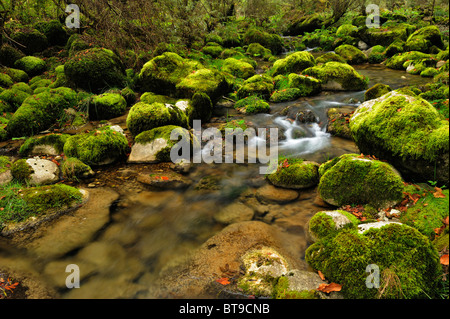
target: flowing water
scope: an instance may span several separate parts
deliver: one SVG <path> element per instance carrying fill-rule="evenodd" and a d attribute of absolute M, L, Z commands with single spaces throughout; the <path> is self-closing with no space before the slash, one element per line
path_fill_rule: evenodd
<path fill-rule="evenodd" d="M 61 298 L 150 298 L 157 296 L 154 283 L 165 268 L 182 260 L 209 238 L 225 227 L 214 219 L 214 215 L 222 208 L 234 201 L 245 191 L 263 185 L 264 179 L 258 172 L 259 164 L 198 164 L 188 177 L 195 182 L 185 190 L 170 190 L 158 191 L 128 182 L 126 175 L 146 165 L 124 165 L 100 169 L 103 176 L 121 174 L 123 184 L 118 186 L 121 197 L 113 205 L 108 222 L 85 243 L 61 256 L 50 256 L 43 253 L 29 253 L 0 244 L 0 265 L 32 272 L 58 291 Z M 273 104 L 271 113 L 244 117 L 256 127 L 278 127 L 280 132 L 279 153 L 300 157 L 321 163 L 336 156 L 358 150 L 352 141 L 332 136 L 326 132 L 327 120 L 326 111 L 332 107 L 356 108 L 364 98 L 364 91 L 325 93 L 315 97 L 303 98 L 293 102 Z M 356 66 L 357 71 L 370 78 L 369 87 L 378 82 L 390 85 L 394 89 L 407 85 L 417 85 L 428 83 L 427 79 L 378 66 Z M 308 218 L 320 208 L 313 208 L 314 196 L 307 196 L 297 203 L 278 207 L 278 212 L 284 216 L 297 216 L 300 224 L 305 224 Z M 69 264 L 78 264 L 81 274 L 81 289 L 66 289 L 65 284 L 67 274 L 64 267 Z M 196 182 L 206 176 L 219 176 L 220 180 L 218 190 L 200 191 L 195 189 Z M 293 116 L 298 110 L 311 112 L 315 120 L 311 123 L 302 123 Z M 292 237 L 296 245 L 304 250 L 306 246 L 305 233 L 295 232 Z M 258 217 L 262 220 L 271 223 L 276 223 L 276 218 Z M 280 222 L 279 227 L 290 227 Z M 271 206 L 276 211 L 277 207 Z"/>

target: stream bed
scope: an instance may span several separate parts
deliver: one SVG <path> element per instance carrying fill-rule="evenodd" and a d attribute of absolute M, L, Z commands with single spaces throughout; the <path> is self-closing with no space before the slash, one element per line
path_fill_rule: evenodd
<path fill-rule="evenodd" d="M 253 194 L 267 183 L 262 175 L 258 174 L 259 164 L 195 164 L 187 176 L 193 182 L 189 187 L 182 189 L 155 190 L 136 181 L 137 174 L 149 170 L 167 172 L 169 165 L 164 163 L 152 165 L 123 163 L 97 169 L 95 179 L 89 183 L 77 185 L 91 191 L 91 198 L 84 212 L 76 211 L 44 225 L 33 234 L 24 234 L 20 239 L 22 248 L 14 248 L 0 240 L 0 265 L 26 273 L 48 285 L 58 298 L 159 298 L 168 296 L 161 292 L 157 284 L 172 266 L 181 264 L 207 240 L 221 231 L 226 225 L 218 221 L 217 214 L 224 208 L 234 203 L 243 202 L 254 209 L 253 215 L 248 218 L 276 226 L 280 231 L 286 234 L 294 256 L 306 270 L 308 266 L 302 259 L 308 244 L 304 229 L 309 218 L 325 206 L 317 201 L 316 190 L 301 190 L 297 199 L 286 204 L 256 202 Z M 255 127 L 277 127 L 283 136 L 279 143 L 280 153 L 322 163 L 331 158 L 359 150 L 352 141 L 332 136 L 326 132 L 327 122 L 327 110 L 332 107 L 356 108 L 364 99 L 364 91 L 352 92 L 329 92 L 296 101 L 271 105 L 271 113 L 246 116 L 246 120 L 252 122 Z M 403 71 L 390 70 L 381 65 L 355 66 L 356 70 L 370 79 L 369 88 L 376 83 L 389 84 L 393 90 L 406 85 L 418 85 L 427 83 L 429 79 L 407 74 Z M 281 114 L 287 107 L 312 111 L 317 120 L 313 123 L 302 123 Z M 70 272 L 66 272 L 68 265 L 77 265 L 80 272 L 80 288 L 68 289 L 65 284 Z M 74 238 L 80 239 L 76 230 L 83 230 L 87 221 L 91 220 L 95 214 L 96 225 L 83 240 L 68 246 L 61 244 Z M 201 187 L 205 177 L 217 177 L 214 187 Z M 213 121 L 222 122 L 226 109 L 218 108 Z M 175 296 L 177 297 L 205 297 L 193 294 Z M 230 109 L 230 113 L 236 118 L 244 117 Z M 123 118 L 118 120 L 119 125 L 125 125 Z"/>

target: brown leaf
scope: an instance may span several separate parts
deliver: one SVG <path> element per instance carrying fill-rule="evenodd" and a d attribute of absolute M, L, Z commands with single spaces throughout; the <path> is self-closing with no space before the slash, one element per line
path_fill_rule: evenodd
<path fill-rule="evenodd" d="M 324 282 L 325 278 L 325 277 L 321 271 L 319 269 L 318 274 L 322 281 L 323 280 Z"/>
<path fill-rule="evenodd" d="M 449 216 L 447 216 L 443 221 L 445 225 L 449 225 Z"/>
<path fill-rule="evenodd" d="M 449 255 L 447 254 L 443 255 L 440 258 L 440 263 L 443 265 L 449 265 Z"/>
<path fill-rule="evenodd" d="M 322 285 L 321 283 L 317 289 L 317 290 L 322 292 L 329 293 L 335 291 L 339 291 L 343 288 L 342 287 L 340 284 L 334 283 L 327 284 L 323 283 Z"/>
<path fill-rule="evenodd" d="M 437 187 L 435 187 L 435 192 L 433 194 L 434 197 L 437 198 L 445 198 L 445 196 L 442 192 L 442 189 Z"/>

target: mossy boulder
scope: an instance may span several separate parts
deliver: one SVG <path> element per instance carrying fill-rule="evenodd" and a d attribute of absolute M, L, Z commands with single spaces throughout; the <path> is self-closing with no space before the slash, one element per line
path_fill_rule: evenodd
<path fill-rule="evenodd" d="M 44 92 L 30 96 L 24 100 L 24 101 L 14 114 L 8 123 L 6 129 L 11 137 L 16 137 L 29 136 L 34 135 L 41 131 L 46 130 L 58 120 L 61 118 L 64 109 L 76 106 L 78 102 L 77 93 L 69 88 L 62 87 L 55 89 L 50 89 Z"/>
<path fill-rule="evenodd" d="M 33 93 L 33 91 L 30 87 L 29 85 L 24 82 L 17 82 L 11 86 L 12 89 L 16 89 L 20 91 L 22 91 L 26 93 L 31 94 Z"/>
<path fill-rule="evenodd" d="M 25 54 L 30 55 L 41 52 L 48 47 L 48 42 L 47 37 L 36 29 L 24 29 L 22 30 L 18 30 L 11 34 L 11 38 L 15 41 L 24 46 L 23 49 L 21 46 L 21 49 Z"/>
<path fill-rule="evenodd" d="M 396 40 L 387 46 L 385 50 L 385 56 L 389 58 L 399 53 L 405 52 L 404 51 L 405 41 L 404 41 L 400 39 L 396 39 Z"/>
<path fill-rule="evenodd" d="M 148 92 L 153 92 L 157 94 L 172 96 L 175 95 L 176 89 L 176 85 L 187 76 L 193 72 L 205 68 L 200 62 L 182 58 L 178 54 L 170 52 L 166 52 L 161 55 L 156 57 L 144 64 L 138 76 L 137 84 L 141 91 Z"/>
<path fill-rule="evenodd" d="M 385 28 L 372 28 L 366 29 L 366 32 L 362 36 L 363 40 L 371 46 L 377 45 L 381 45 L 387 47 L 397 39 L 401 40 L 406 41 L 409 35 L 410 35 L 416 30 L 415 26 L 407 24 L 398 24 L 394 26 L 389 26 Z"/>
<path fill-rule="evenodd" d="M 69 81 L 73 82 L 76 87 L 90 92 L 97 93 L 111 87 L 123 87 L 126 79 L 124 66 L 118 56 L 112 50 L 101 48 L 93 48 L 77 52 L 73 57 L 70 57 L 64 65 L 64 73 Z"/>
<path fill-rule="evenodd" d="M 289 101 L 293 101 L 297 99 L 302 96 L 302 92 L 300 89 L 296 88 L 285 88 L 287 89 L 278 90 L 274 91 L 269 100 L 272 102 L 277 103 L 285 102 Z"/>
<path fill-rule="evenodd" d="M 279 35 L 266 32 L 256 28 L 249 28 L 243 37 L 244 44 L 249 45 L 252 43 L 259 43 L 264 47 L 269 49 L 272 53 L 276 55 L 281 53 L 283 48 L 283 43 L 282 39 Z"/>
<path fill-rule="evenodd" d="M 320 179 L 318 188 L 318 192 L 321 198 L 326 202 L 332 205 L 337 206 L 356 204 L 368 204 L 376 208 L 387 208 L 395 205 L 402 200 L 403 182 L 401 177 L 395 169 L 387 163 L 376 160 L 372 160 L 355 154 L 346 154 L 321 164 L 319 169 Z"/>
<path fill-rule="evenodd" d="M 255 71 L 254 67 L 250 64 L 244 61 L 235 59 L 236 58 L 227 58 L 224 62 L 222 67 L 222 71 L 228 73 L 229 73 L 238 78 L 246 79 L 254 75 L 255 75 Z"/>
<path fill-rule="evenodd" d="M 19 150 L 19 156 L 25 157 L 31 155 L 58 155 L 63 153 L 64 144 L 70 136 L 67 134 L 53 133 L 51 134 L 28 138 L 22 145 Z"/>
<path fill-rule="evenodd" d="M 409 51 L 411 52 L 399 53 L 386 60 L 386 66 L 389 68 L 399 70 L 405 70 L 407 66 L 404 66 L 405 62 L 419 60 L 425 58 L 431 58 L 431 55 L 422 52 L 416 51 Z"/>
<path fill-rule="evenodd" d="M 339 107 L 341 108 L 329 108 L 327 112 L 328 123 L 327 126 L 327 132 L 334 136 L 335 136 L 351 140 L 352 138 L 350 131 L 349 124 L 350 115 L 354 108 L 345 108 Z"/>
<path fill-rule="evenodd" d="M 221 72 L 211 69 L 207 69 L 203 68 L 192 72 L 176 84 L 176 95 L 180 97 L 186 98 L 190 98 L 196 93 L 203 93 L 207 94 L 214 103 L 218 101 L 223 95 L 227 93 L 229 89 L 229 85 L 224 76 Z"/>
<path fill-rule="evenodd" d="M 201 51 L 205 54 L 211 56 L 212 58 L 216 58 L 220 56 L 223 50 L 223 47 L 220 45 L 216 43 L 208 43 L 207 45 L 203 47 Z"/>
<path fill-rule="evenodd" d="M 211 100 L 207 94 L 203 93 L 196 93 L 190 101 L 186 101 L 187 105 L 185 112 L 188 118 L 191 127 L 194 120 L 200 120 L 204 123 L 207 123 L 211 118 L 213 110 L 213 105 Z M 177 104 L 174 105 L 177 106 Z"/>
<path fill-rule="evenodd" d="M 246 53 L 246 54 L 251 56 L 252 57 L 258 57 L 266 60 L 270 58 L 272 55 L 271 51 L 260 44 L 258 43 L 251 43 L 248 47 Z"/>
<path fill-rule="evenodd" d="M 339 26 L 337 30 L 336 31 L 336 35 L 337 37 L 348 36 L 356 36 L 358 28 L 358 27 L 351 24 L 344 24 L 340 26 Z"/>
<path fill-rule="evenodd" d="M 13 81 L 16 82 L 27 82 L 29 81 L 29 77 L 27 73 L 25 71 L 13 68 L 2 68 L 1 71 L 2 72 L 10 76 Z"/>
<path fill-rule="evenodd" d="M 57 45 L 64 46 L 69 38 L 68 34 L 61 23 L 57 20 L 51 20 L 49 21 L 39 22 L 33 26 L 43 34 L 44 34 L 48 41 L 49 45 Z"/>
<path fill-rule="evenodd" d="M 38 75 L 44 72 L 46 68 L 46 64 L 44 60 L 40 58 L 33 56 L 26 56 L 16 61 L 15 60 L 14 67 L 21 70 L 22 70 L 32 77 L 33 76 Z"/>
<path fill-rule="evenodd" d="M 277 60 L 274 64 L 270 72 L 272 76 L 275 76 L 281 74 L 299 73 L 307 68 L 312 67 L 316 65 L 315 59 L 312 54 L 307 51 L 299 51 L 301 52 L 296 52 L 289 55 L 286 58 Z"/>
<path fill-rule="evenodd" d="M 361 153 L 374 155 L 378 158 L 385 160 L 394 165 L 403 175 L 416 181 L 437 180 L 444 183 L 448 183 L 449 155 L 449 128 L 448 121 L 442 119 L 438 111 L 428 102 L 422 98 L 392 91 L 376 99 L 365 102 L 356 109 L 350 120 L 350 127 L 352 135 Z"/>
<path fill-rule="evenodd" d="M 334 52 L 328 52 L 321 55 L 316 58 L 316 62 L 317 64 L 322 63 L 320 64 L 326 63 L 332 61 L 337 62 L 346 63 L 346 60 L 342 57 Z"/>
<path fill-rule="evenodd" d="M 440 73 L 439 72 L 436 68 L 432 67 L 428 67 L 426 68 L 420 72 L 420 76 L 425 77 L 433 77 Z"/>
<path fill-rule="evenodd" d="M 16 60 L 18 60 L 23 57 L 25 56 L 25 54 L 19 50 L 7 44 L 3 44 L 0 48 L 0 63 L 8 67 L 13 67 Z"/>
<path fill-rule="evenodd" d="M 382 227 L 370 229 L 362 233 L 352 229 L 340 231 L 335 237 L 315 243 L 306 250 L 305 259 L 311 267 L 322 272 L 328 280 L 342 285 L 342 292 L 345 298 L 354 299 L 374 299 L 378 298 L 395 299 L 404 298 L 408 299 L 425 298 L 436 298 L 439 285 L 439 279 L 442 273 L 438 253 L 429 240 L 417 230 L 411 227 L 397 223 L 391 223 Z M 374 283 L 370 279 L 367 268 L 370 264 L 378 268 L 380 289 L 374 289 L 373 285 L 367 285 L 367 282 Z"/>
<path fill-rule="evenodd" d="M 0 100 L 4 102 L 8 105 L 9 105 L 9 110 L 5 110 L 3 111 L 15 112 L 30 95 L 29 93 L 23 91 L 16 88 L 13 88 L 5 90 L 4 91 L 0 93 Z"/>
<path fill-rule="evenodd" d="M 12 78 L 8 75 L 4 73 L 0 73 L 0 86 L 6 88 L 12 86 L 14 82 L 13 82 Z"/>
<path fill-rule="evenodd" d="M 392 90 L 389 85 L 386 85 L 381 83 L 377 83 L 366 91 L 364 94 L 364 100 L 366 101 L 374 99 L 380 97 L 385 94 L 390 92 Z"/>
<path fill-rule="evenodd" d="M 274 86 L 272 77 L 264 74 L 259 76 L 258 74 L 246 79 L 237 91 L 237 95 L 238 99 L 242 99 L 249 96 L 253 95 L 257 95 L 264 99 L 268 100 L 273 92 Z"/>
<path fill-rule="evenodd" d="M 83 179 L 89 178 L 95 175 L 94 171 L 92 170 L 90 166 L 84 163 L 78 159 L 73 157 L 67 157 L 62 163 L 60 167 L 61 169 L 62 176 L 64 180 L 71 181 L 79 181 Z"/>
<path fill-rule="evenodd" d="M 31 167 L 26 161 L 26 159 L 20 159 L 11 164 L 11 173 L 14 179 L 15 179 L 20 182 L 24 182 L 29 180 L 31 175 L 33 171 Z"/>
<path fill-rule="evenodd" d="M 368 62 L 371 64 L 377 64 L 383 62 L 386 58 L 385 52 L 386 48 L 380 45 L 375 45 L 377 46 L 372 47 L 368 56 Z"/>
<path fill-rule="evenodd" d="M 407 41 L 406 39 L 405 49 L 409 51 L 418 51 L 428 53 L 432 53 L 433 47 L 434 46 L 440 49 L 444 49 L 444 45 L 440 31 L 438 27 L 433 25 L 434 26 L 430 26 L 424 27 L 416 31 L 408 37 Z"/>
<path fill-rule="evenodd" d="M 321 81 L 314 77 L 306 75 L 292 73 L 288 75 L 288 82 L 287 84 L 289 88 L 297 88 L 301 90 L 301 96 L 311 96 L 320 93 L 322 88 Z"/>
<path fill-rule="evenodd" d="M 270 112 L 270 105 L 264 100 L 256 96 L 250 96 L 243 99 L 239 100 L 235 103 L 234 108 L 241 112 L 241 113 L 248 114 L 262 113 L 266 113 Z"/>
<path fill-rule="evenodd" d="M 348 64 L 362 64 L 366 62 L 367 62 L 367 58 L 363 52 L 357 48 L 351 45 L 345 44 L 338 46 L 335 50 L 336 54 L 340 55 Z"/>
<path fill-rule="evenodd" d="M 171 162 L 170 153 L 173 146 L 182 138 L 190 141 L 192 146 L 192 138 L 188 130 L 179 126 L 172 125 L 168 125 L 155 128 L 151 130 L 145 131 L 139 134 L 135 138 L 135 142 L 132 147 L 128 162 L 133 163 L 146 163 L 167 162 Z M 171 134 L 177 134 L 178 139 L 171 140 Z"/>
<path fill-rule="evenodd" d="M 86 164 L 95 166 L 102 165 L 106 165 L 124 159 L 129 152 L 129 148 L 127 138 L 122 134 L 107 126 L 89 132 L 75 135 L 68 138 L 64 146 L 64 154 L 68 157 L 74 157 Z"/>
<path fill-rule="evenodd" d="M 342 229 L 346 228 L 347 229 L 351 228 L 355 229 L 357 224 L 359 224 L 359 220 L 352 214 L 346 211 L 342 210 L 336 210 L 332 211 L 322 211 L 318 212 L 312 216 L 308 222 L 307 226 L 307 230 L 308 238 L 311 242 L 317 242 L 324 239 L 328 237 L 332 237 L 336 236 L 338 232 Z"/>
<path fill-rule="evenodd" d="M 363 90 L 367 88 L 368 79 L 356 72 L 354 68 L 346 63 L 332 62 L 327 62 L 325 64 L 308 68 L 302 72 L 302 74 L 314 77 L 322 81 L 322 90 Z"/>
<path fill-rule="evenodd" d="M 91 98 L 89 104 L 89 118 L 92 120 L 105 120 L 121 116 L 125 113 L 127 105 L 125 98 L 121 95 L 116 93 L 103 93 L 105 94 L 96 95 Z"/>
<path fill-rule="evenodd" d="M 302 160 L 303 159 L 289 158 L 281 158 L 278 162 L 277 170 L 273 173 L 266 176 L 269 182 L 276 186 L 285 188 L 298 189 L 302 189 L 312 187 L 318 184 L 319 180 L 319 174 L 318 172 L 319 164 L 315 162 Z"/>
<path fill-rule="evenodd" d="M 139 102 L 132 106 L 128 114 L 126 122 L 128 128 L 131 134 L 135 136 L 144 131 L 147 131 L 157 127 L 169 125 L 175 125 L 187 128 L 188 126 L 188 120 L 185 113 L 177 107 L 173 105 L 156 102 L 149 104 L 143 102 Z"/>

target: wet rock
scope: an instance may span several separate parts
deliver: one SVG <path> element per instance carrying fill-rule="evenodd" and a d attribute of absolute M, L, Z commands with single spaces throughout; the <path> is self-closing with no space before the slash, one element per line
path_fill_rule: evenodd
<path fill-rule="evenodd" d="M 398 222 L 388 221 L 378 221 L 380 222 L 375 222 L 363 224 L 358 225 L 358 233 L 362 234 L 366 232 L 366 231 L 370 229 L 375 228 L 375 229 L 380 228 L 389 224 L 402 224 Z"/>
<path fill-rule="evenodd" d="M 285 189 L 273 186 L 274 185 L 267 184 L 256 191 L 256 196 L 259 201 L 263 203 L 285 203 L 290 202 L 295 200 L 299 197 L 299 193 L 295 190 Z"/>
<path fill-rule="evenodd" d="M 309 110 L 305 110 L 297 113 L 296 118 L 300 123 L 319 123 L 318 118 L 313 111 Z"/>
<path fill-rule="evenodd" d="M 176 189 L 185 188 L 189 187 L 192 183 L 190 179 L 180 174 L 170 171 L 165 172 L 155 172 L 139 173 L 137 179 L 141 183 L 146 185 L 164 189 Z"/>
<path fill-rule="evenodd" d="M 214 215 L 214 219 L 218 222 L 224 224 L 230 224 L 239 222 L 248 221 L 253 219 L 254 213 L 253 209 L 240 202 L 236 202 L 227 206 Z"/>
<path fill-rule="evenodd" d="M 5 171 L 0 173 L 0 186 L 5 185 L 10 182 L 13 178 L 12 174 L 11 173 L 11 169 L 10 171 L 9 169 Z"/>
<path fill-rule="evenodd" d="M 26 161 L 33 170 L 34 171 L 30 176 L 30 183 L 34 185 L 45 185 L 54 183 L 59 180 L 59 170 L 58 165 L 53 162 L 49 160 L 37 158 L 33 158 Z"/>

